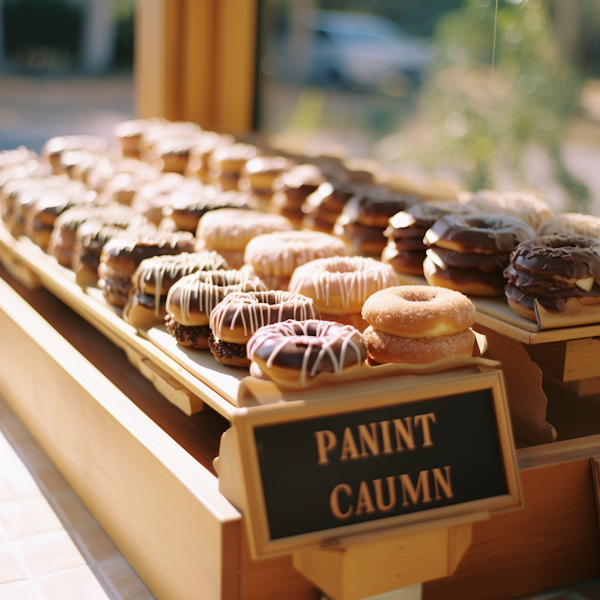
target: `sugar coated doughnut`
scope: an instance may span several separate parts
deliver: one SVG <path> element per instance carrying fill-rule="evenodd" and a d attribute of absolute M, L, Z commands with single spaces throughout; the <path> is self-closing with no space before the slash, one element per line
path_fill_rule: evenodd
<path fill-rule="evenodd" d="M 398 285 L 398 278 L 391 266 L 370 258 L 354 257 L 336 257 L 314 260 L 296 269 L 292 276 L 289 289 L 293 292 L 302 294 L 313 299 L 318 310 L 326 313 L 343 315 L 355 313 L 360 313 L 363 305 L 367 298 L 376 292 L 385 288 Z"/>
<path fill-rule="evenodd" d="M 269 377 L 278 382 L 302 386 L 317 375 L 324 372 L 341 373 L 344 369 L 363 363 L 366 358 L 366 348 L 359 331 L 350 326 L 327 321 L 314 320 L 298 321 L 290 320 L 262 327 L 251 337 L 247 345 L 248 357 Z"/>
<path fill-rule="evenodd" d="M 369 357 L 379 363 L 397 363 L 420 364 L 428 363 L 454 356 L 472 356 L 475 339 L 475 335 L 471 329 L 450 335 L 444 335 L 437 337 L 416 339 L 392 335 L 376 329 L 370 326 L 363 333 L 363 337 L 367 345 Z"/>
<path fill-rule="evenodd" d="M 558 235 L 591 237 L 596 239 L 600 238 L 600 217 L 585 214 L 575 213 L 563 213 L 539 225 L 536 232 L 539 237 Z"/>
<path fill-rule="evenodd" d="M 474 322 L 476 312 L 473 303 L 463 294 L 445 288 L 422 286 L 400 286 L 386 289 L 373 294 L 364 304 L 362 315 L 369 324 L 379 331 L 390 335 L 408 338 L 429 338 L 456 334 L 469 328 Z"/>

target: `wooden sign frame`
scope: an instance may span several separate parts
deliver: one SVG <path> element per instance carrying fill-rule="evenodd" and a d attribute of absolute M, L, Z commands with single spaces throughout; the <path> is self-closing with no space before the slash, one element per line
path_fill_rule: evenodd
<path fill-rule="evenodd" d="M 340 398 L 324 399 L 317 402 L 301 401 L 263 406 L 237 411 L 232 420 L 233 429 L 225 435 L 236 435 L 242 481 L 244 500 L 243 512 L 247 525 L 251 550 L 254 558 L 286 553 L 319 546 L 324 543 L 354 535 L 370 533 L 397 528 L 431 523 L 431 527 L 439 527 L 442 521 L 446 524 L 454 518 L 464 521 L 466 516 L 520 507 L 522 502 L 509 414 L 504 392 L 502 373 L 497 369 L 455 380 L 449 388 L 448 382 L 427 382 L 415 385 L 414 379 L 407 384 L 399 383 L 398 389 L 375 393 L 370 397 Z M 498 445 L 507 494 L 395 516 L 277 539 L 270 539 L 266 504 L 254 431 L 258 427 L 354 412 L 441 398 L 489 389 L 495 420 Z"/>

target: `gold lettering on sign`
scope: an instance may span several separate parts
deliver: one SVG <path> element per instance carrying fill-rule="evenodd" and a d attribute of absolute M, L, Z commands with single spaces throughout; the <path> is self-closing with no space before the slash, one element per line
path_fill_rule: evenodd
<path fill-rule="evenodd" d="M 388 420 L 379 422 L 380 427 L 382 436 L 383 454 L 392 454 L 393 452 L 390 435 L 389 426 L 390 421 L 386 421 Z"/>
<path fill-rule="evenodd" d="M 369 453 L 366 448 L 367 446 L 373 456 L 379 456 L 379 448 L 377 432 L 377 424 L 374 423 L 369 424 L 370 432 L 366 425 L 362 424 L 358 426 L 358 430 L 361 450 L 361 457 L 365 458 L 369 456 Z"/>
<path fill-rule="evenodd" d="M 316 436 L 318 455 L 319 457 L 318 464 L 324 465 L 330 463 L 327 454 L 337 446 L 337 439 L 334 433 L 330 430 L 314 431 L 315 438 Z"/>
<path fill-rule="evenodd" d="M 408 417 L 403 420 L 406 422 L 406 427 L 402 419 L 394 419 L 394 424 L 396 436 L 396 444 L 398 452 L 403 451 L 402 440 L 403 440 L 409 450 L 413 450 L 417 447 L 415 445 L 412 427 L 412 417 Z"/>
<path fill-rule="evenodd" d="M 382 484 L 382 479 L 376 479 L 372 481 L 375 489 L 375 497 L 377 509 L 382 512 L 386 512 L 394 508 L 396 504 L 395 477 L 391 476 L 386 478 L 388 486 L 388 491 L 389 501 L 387 505 L 384 503 Z"/>
<path fill-rule="evenodd" d="M 403 507 L 409 506 L 408 496 L 414 505 L 419 504 L 419 497 L 422 493 L 423 498 L 422 503 L 430 502 L 432 499 L 430 495 L 429 482 L 428 476 L 430 471 L 424 470 L 419 473 L 416 489 L 408 473 L 406 474 L 398 475 L 401 483 L 403 498 Z"/>
<path fill-rule="evenodd" d="M 439 468 L 434 468 L 432 471 L 434 483 L 435 495 L 435 499 L 437 500 L 441 499 L 440 488 L 442 489 L 447 499 L 448 498 L 452 498 L 453 496 L 451 481 L 450 476 L 450 465 L 443 468 L 445 472 L 445 478 L 444 476 Z"/>
<path fill-rule="evenodd" d="M 431 439 L 431 434 L 429 424 L 430 419 L 432 423 L 436 423 L 436 418 L 434 412 L 426 414 L 415 416 L 415 425 L 421 424 L 424 440 L 423 447 L 429 447 L 434 445 Z"/>
<path fill-rule="evenodd" d="M 373 504 L 369 488 L 366 481 L 362 481 L 359 488 L 358 499 L 356 509 L 356 515 L 362 514 L 364 512 L 371 514 L 371 513 L 375 512 L 375 508 Z"/>
<path fill-rule="evenodd" d="M 351 429 L 347 426 L 344 431 L 344 434 L 342 447 L 342 451 L 340 459 L 342 461 L 346 461 L 349 459 L 354 460 L 358 460 L 360 457 Z"/>
<path fill-rule="evenodd" d="M 343 520 L 349 518 L 352 514 L 354 509 L 351 504 L 348 509 L 345 513 L 341 511 L 339 504 L 339 494 L 343 492 L 350 498 L 352 494 L 352 490 L 350 486 L 346 484 L 338 484 L 333 490 L 330 497 L 330 506 L 332 514 L 338 519 Z"/>

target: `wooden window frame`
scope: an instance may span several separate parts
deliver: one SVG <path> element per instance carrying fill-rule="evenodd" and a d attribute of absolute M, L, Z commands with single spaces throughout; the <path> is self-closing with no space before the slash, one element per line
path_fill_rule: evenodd
<path fill-rule="evenodd" d="M 257 0 L 138 0 L 136 11 L 135 50 L 135 69 L 136 111 L 139 118 L 163 117 L 173 120 L 192 120 L 207 129 L 241 135 L 252 131 L 254 110 L 257 13 Z"/>

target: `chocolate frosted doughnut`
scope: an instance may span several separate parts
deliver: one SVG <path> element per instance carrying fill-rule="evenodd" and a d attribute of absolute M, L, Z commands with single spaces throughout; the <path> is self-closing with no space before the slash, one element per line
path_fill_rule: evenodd
<path fill-rule="evenodd" d="M 427 232 L 424 239 L 428 246 L 432 245 L 464 253 L 499 254 L 510 252 L 521 242 L 535 237 L 535 231 L 523 221 L 515 217 L 493 214 L 491 215 L 476 215 L 472 216 L 450 215 L 445 216 L 438 220 L 434 224 Z"/>
<path fill-rule="evenodd" d="M 303 386 L 319 374 L 325 372 L 338 374 L 350 367 L 362 364 L 366 358 L 366 349 L 360 332 L 351 326 L 321 320 L 289 321 L 261 327 L 251 338 L 247 345 L 247 355 L 253 362 L 251 374 L 255 366 L 270 378 L 278 382 L 290 385 Z"/>
<path fill-rule="evenodd" d="M 561 312 L 566 312 L 567 300 L 574 297 L 580 305 L 600 304 L 600 243 L 592 238 L 556 236 L 551 236 L 527 241 L 519 245 L 511 255 L 511 263 L 503 272 L 508 281 L 505 292 L 509 305 L 517 314 L 536 321 L 534 308 L 536 300 L 543 308 Z"/>
<path fill-rule="evenodd" d="M 118 306 L 125 306 L 129 295 L 133 289 L 131 278 L 138 266 L 144 259 L 160 255 L 173 255 L 193 251 L 194 239 L 189 232 L 168 235 L 162 234 L 151 236 L 136 236 L 111 239 L 103 248 L 101 252 L 100 264 L 98 268 L 99 284 L 103 289 L 106 300 L 111 304 Z"/>
<path fill-rule="evenodd" d="M 600 281 L 600 241 L 590 238 L 582 237 L 550 236 L 549 237 L 537 238 L 523 242 L 516 248 L 511 256 L 511 263 L 517 268 L 548 277 L 571 280 L 581 280 L 592 276 L 596 282 Z"/>
<path fill-rule="evenodd" d="M 250 366 L 250 361 L 246 355 L 246 343 L 259 328 L 265 325 L 285 321 L 289 319 L 296 320 L 318 319 L 319 314 L 311 299 L 301 295 L 280 291 L 235 293 L 228 296 L 213 309 L 210 318 L 211 336 L 209 340 L 210 348 L 217 360 L 236 366 Z"/>

